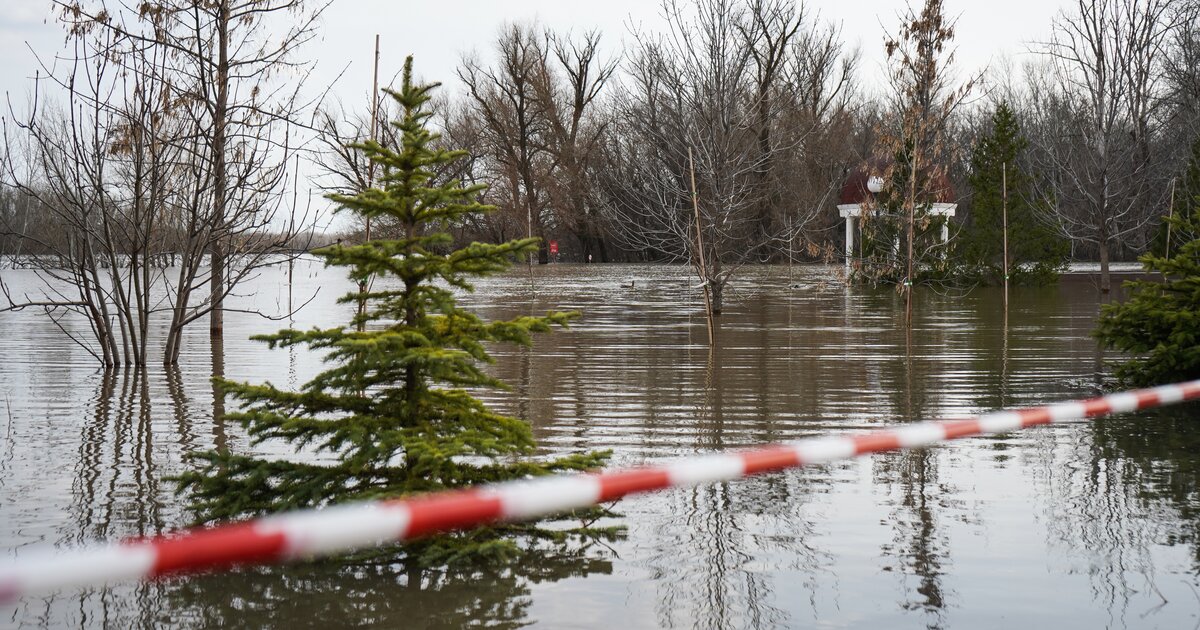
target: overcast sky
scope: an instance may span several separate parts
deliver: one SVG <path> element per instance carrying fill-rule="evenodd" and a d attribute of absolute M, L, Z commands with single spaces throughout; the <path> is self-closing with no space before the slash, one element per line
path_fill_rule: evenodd
<path fill-rule="evenodd" d="M 310 53 L 320 60 L 319 78 L 330 80 L 350 64 L 337 89 L 350 100 L 369 88 L 374 34 L 383 34 L 382 73 L 388 78 L 399 69 L 406 54 L 415 54 L 418 75 L 456 85 L 454 70 L 462 54 L 476 50 L 486 55 L 500 26 L 510 20 L 535 20 L 556 30 L 599 28 L 612 51 L 629 39 L 629 24 L 657 30 L 661 24 L 657 0 L 392 0 L 336 0 L 325 17 L 321 42 L 315 43 Z M 947 11 L 958 18 L 956 43 L 960 73 L 980 69 L 1006 55 L 1018 57 L 1024 53 L 1029 42 L 1043 38 L 1064 0 L 1017 0 L 978 2 L 947 0 Z M 0 0 L 0 87 L 16 99 L 25 92 L 37 66 L 33 52 L 48 58 L 61 49 L 64 34 L 51 18 L 50 0 Z M 807 7 L 841 26 L 846 43 L 862 47 L 864 82 L 878 81 L 883 61 L 883 29 L 895 30 L 904 2 L 895 0 L 809 0 Z"/>
<path fill-rule="evenodd" d="M 659 0 L 336 0 L 324 17 L 320 41 L 314 42 L 307 54 L 318 61 L 314 84 L 326 85 L 345 70 L 335 87 L 335 94 L 354 109 L 365 99 L 371 84 L 372 57 L 375 33 L 382 34 L 381 73 L 385 82 L 399 71 L 406 54 L 414 54 L 417 74 L 425 80 L 440 81 L 457 90 L 456 68 L 463 54 L 477 51 L 487 59 L 498 30 L 506 21 L 536 21 L 557 31 L 599 29 L 611 55 L 630 39 L 630 25 L 646 30 L 661 30 Z M 976 72 L 1007 57 L 1020 61 L 1032 42 L 1046 38 L 1050 23 L 1066 0 L 1022 0 L 988 1 L 946 0 L 947 12 L 958 19 L 956 28 L 957 68 L 960 76 Z M 51 0 L 0 0 L 0 88 L 20 110 L 25 101 L 37 64 L 35 54 L 49 60 L 64 46 L 63 30 L 52 20 Z M 848 47 L 862 48 L 861 79 L 870 92 L 882 79 L 884 29 L 894 32 L 905 5 L 903 0 L 807 0 L 808 10 L 819 12 L 822 21 L 839 24 Z"/>

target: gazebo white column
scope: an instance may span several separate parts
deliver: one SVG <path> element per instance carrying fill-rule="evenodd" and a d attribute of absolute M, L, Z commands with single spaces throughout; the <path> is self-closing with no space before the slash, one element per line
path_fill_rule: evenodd
<path fill-rule="evenodd" d="M 947 221 L 944 222 L 941 228 L 941 239 L 943 244 L 947 243 L 949 238 L 949 222 L 948 218 L 955 216 L 956 212 L 957 204 L 949 203 L 936 203 L 930 205 L 929 214 L 933 216 L 938 216 L 947 217 Z"/>
<path fill-rule="evenodd" d="M 861 218 L 862 208 L 860 204 L 838 204 L 839 215 L 845 219 L 845 227 L 846 231 L 845 240 L 845 266 L 849 271 L 854 255 L 854 227 L 857 219 Z"/>
<path fill-rule="evenodd" d="M 845 261 L 845 266 L 849 269 L 851 265 L 851 260 L 854 244 L 854 219 L 847 216 L 845 219 L 845 250 L 846 254 Z"/>
<path fill-rule="evenodd" d="M 845 219 L 846 236 L 845 241 L 845 266 L 850 269 L 855 253 L 855 244 L 854 240 L 855 224 L 861 221 L 863 209 L 861 204 L 839 204 L 837 208 L 841 217 Z M 931 216 L 948 217 L 955 217 L 957 204 L 947 203 L 935 203 L 930 205 L 928 212 Z M 948 220 L 941 228 L 941 239 L 943 244 L 948 242 L 949 236 Z"/>

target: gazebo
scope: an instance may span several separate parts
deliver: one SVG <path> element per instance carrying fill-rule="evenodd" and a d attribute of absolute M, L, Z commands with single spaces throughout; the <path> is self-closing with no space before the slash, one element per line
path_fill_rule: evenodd
<path fill-rule="evenodd" d="M 837 207 L 840 216 L 845 219 L 845 264 L 848 269 L 855 254 L 855 226 L 861 224 L 864 208 L 872 203 L 875 195 L 882 190 L 884 175 L 891 163 L 878 161 L 851 170 L 843 184 L 839 196 Z M 955 192 L 947 176 L 940 172 L 918 202 L 929 205 L 928 214 L 935 216 L 951 217 L 955 216 L 957 206 Z M 949 238 L 948 222 L 942 225 L 941 237 L 944 244 Z"/>

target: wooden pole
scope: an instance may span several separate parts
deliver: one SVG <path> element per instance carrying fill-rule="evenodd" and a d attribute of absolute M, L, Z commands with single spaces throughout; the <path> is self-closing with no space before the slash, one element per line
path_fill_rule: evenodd
<path fill-rule="evenodd" d="M 288 236 L 292 241 L 293 245 L 289 247 L 290 251 L 288 261 L 288 307 L 289 317 L 294 317 L 293 297 L 294 263 L 297 255 L 295 249 L 295 216 L 298 203 L 298 183 L 300 163 L 300 156 L 296 155 L 296 161 L 293 190 L 293 202 L 291 210 L 291 216 L 289 221 Z"/>
<path fill-rule="evenodd" d="M 379 89 L 380 37 L 380 35 L 376 34 L 375 40 L 374 63 L 372 97 L 370 139 L 379 143 L 378 129 Z M 374 183 L 375 163 L 371 162 L 368 167 L 368 188 L 373 187 Z M 367 241 L 371 241 L 371 221 L 369 215 L 366 220 L 366 230 L 365 237 Z"/>
<path fill-rule="evenodd" d="M 375 38 L 373 84 L 371 95 L 371 121 L 368 136 L 370 141 L 379 142 L 378 133 L 379 85 L 380 36 L 378 33 Z M 367 188 L 373 188 L 376 164 L 371 161 L 368 166 L 367 181 Z M 365 229 L 364 236 L 365 242 L 371 242 L 371 219 L 368 215 L 365 221 Z M 364 296 L 369 290 L 369 280 L 359 281 L 359 294 Z M 364 315 L 366 307 L 365 299 L 359 298 L 357 312 L 359 318 Z M 365 328 L 365 323 L 360 321 L 357 328 L 361 333 Z"/>
<path fill-rule="evenodd" d="M 1002 162 L 1002 219 L 1003 241 L 1003 266 L 1004 306 L 1007 313 L 1009 292 L 1009 261 L 1008 242 L 1007 219 L 1007 162 Z"/>
<path fill-rule="evenodd" d="M 911 324 L 912 316 L 912 307 L 914 283 L 914 259 L 915 216 L 916 196 L 916 181 L 918 176 L 919 162 L 919 154 L 914 144 L 911 173 L 910 178 L 910 202 L 907 235 L 907 273 L 905 290 L 906 298 L 906 324 Z M 921 132 L 918 128 L 918 138 Z"/>
<path fill-rule="evenodd" d="M 703 286 L 705 302 L 706 319 L 710 346 L 714 345 L 714 326 L 712 318 L 712 311 L 709 282 L 704 255 L 701 219 L 698 204 L 698 193 L 696 183 L 693 155 L 691 147 L 688 147 L 688 154 L 693 206 L 695 219 L 698 265 Z"/>
<path fill-rule="evenodd" d="M 1175 192 L 1176 179 L 1172 178 L 1171 184 L 1170 197 L 1167 228 L 1164 258 L 1170 258 L 1170 250 L 1171 232 L 1173 215 Z"/>
<path fill-rule="evenodd" d="M 530 283 L 531 291 L 535 291 L 535 284 L 533 270 L 534 253 L 531 251 L 528 256 L 527 264 Z M 527 210 L 527 238 L 532 239 L 532 209 L 527 196 L 526 200 Z"/>

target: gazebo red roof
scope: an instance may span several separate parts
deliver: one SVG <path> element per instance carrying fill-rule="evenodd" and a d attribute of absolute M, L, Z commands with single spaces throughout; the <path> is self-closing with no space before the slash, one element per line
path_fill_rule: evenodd
<path fill-rule="evenodd" d="M 851 170 L 844 181 L 838 199 L 838 205 L 855 204 L 860 204 L 872 198 L 873 194 L 869 190 L 867 186 L 869 178 L 873 176 L 883 177 L 891 165 L 891 161 L 881 161 L 877 160 L 857 167 Z M 939 172 L 921 196 L 923 202 L 934 203 L 956 203 L 957 199 L 953 186 L 944 171 Z"/>

